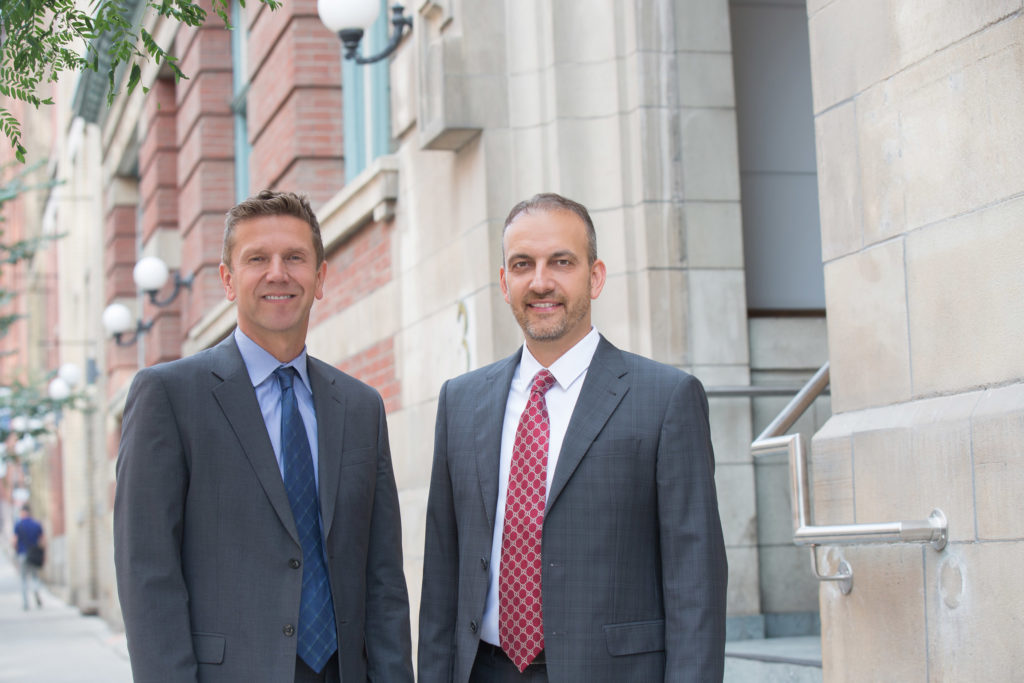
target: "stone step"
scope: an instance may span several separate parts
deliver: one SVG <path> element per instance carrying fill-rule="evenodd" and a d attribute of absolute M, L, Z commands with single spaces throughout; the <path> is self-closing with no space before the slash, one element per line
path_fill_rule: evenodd
<path fill-rule="evenodd" d="M 725 683 L 822 683 L 821 649 L 820 636 L 801 636 L 732 641 L 726 643 Z"/>

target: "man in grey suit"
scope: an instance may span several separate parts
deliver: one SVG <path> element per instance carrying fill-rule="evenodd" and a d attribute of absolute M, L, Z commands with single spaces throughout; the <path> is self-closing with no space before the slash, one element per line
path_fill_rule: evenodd
<path fill-rule="evenodd" d="M 509 358 L 446 382 L 440 392 L 427 517 L 418 661 L 420 683 L 447 683 L 523 681 L 638 683 L 721 680 L 723 673 L 727 568 L 716 495 L 706 396 L 699 381 L 686 373 L 615 348 L 591 326 L 590 305 L 605 285 L 606 269 L 597 256 L 595 231 L 586 207 L 557 195 L 544 193 L 515 206 L 504 224 L 501 290 L 525 336 L 525 346 Z"/>
<path fill-rule="evenodd" d="M 319 224 L 306 198 L 294 194 L 264 191 L 228 212 L 220 272 L 227 298 L 237 304 L 237 330 L 217 346 L 187 358 L 139 371 L 126 400 L 118 462 L 114 518 L 116 575 L 135 682 L 378 681 L 412 683 L 412 671 L 407 591 L 403 571 L 400 520 L 383 404 L 378 392 L 305 353 L 305 340 L 312 302 L 322 297 L 326 268 Z"/>

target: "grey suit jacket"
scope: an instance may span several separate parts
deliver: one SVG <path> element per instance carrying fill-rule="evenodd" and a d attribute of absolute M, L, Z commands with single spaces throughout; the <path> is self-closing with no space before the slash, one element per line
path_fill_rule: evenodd
<path fill-rule="evenodd" d="M 114 518 L 116 575 L 135 683 L 154 681 L 291 681 L 295 671 L 302 554 L 288 499 L 255 393 L 233 336 L 217 346 L 190 357 L 139 371 L 126 402 L 118 460 Z M 412 681 L 408 600 L 403 570 L 400 519 L 382 400 L 373 389 L 311 357 L 308 366 L 318 427 L 320 504 L 339 643 L 339 663 L 343 681 Z"/>
<path fill-rule="evenodd" d="M 553 478 L 543 526 L 542 600 L 547 673 L 551 683 L 588 682 L 718 681 L 723 675 L 727 568 L 717 503 L 706 397 L 699 381 L 686 373 L 618 349 L 602 338 L 592 361 L 566 433 Z M 420 683 L 466 683 L 479 645 L 478 633 L 488 585 L 488 568 L 496 513 L 501 429 L 510 384 L 520 354 L 446 382 L 440 393 L 427 517 L 418 660 Z"/>

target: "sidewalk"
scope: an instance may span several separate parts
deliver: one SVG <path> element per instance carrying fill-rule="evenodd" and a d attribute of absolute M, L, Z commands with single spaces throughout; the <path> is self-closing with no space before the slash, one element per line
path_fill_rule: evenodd
<path fill-rule="evenodd" d="M 41 594 L 43 605 L 41 609 L 33 605 L 29 611 L 23 611 L 18 571 L 8 552 L 0 552 L 0 683 L 130 683 L 132 678 L 123 634 L 114 633 L 99 617 L 84 617 L 76 609 L 68 606 L 44 588 Z"/>

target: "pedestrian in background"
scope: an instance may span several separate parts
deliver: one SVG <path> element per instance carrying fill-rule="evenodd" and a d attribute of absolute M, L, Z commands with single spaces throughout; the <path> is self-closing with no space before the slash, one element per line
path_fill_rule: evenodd
<path fill-rule="evenodd" d="M 33 594 L 38 607 L 42 607 L 40 588 L 39 570 L 43 562 L 43 551 L 44 535 L 42 525 L 31 516 L 30 506 L 26 503 L 21 507 L 20 520 L 14 525 L 14 544 L 20 570 L 24 611 L 29 609 L 29 592 Z"/>

